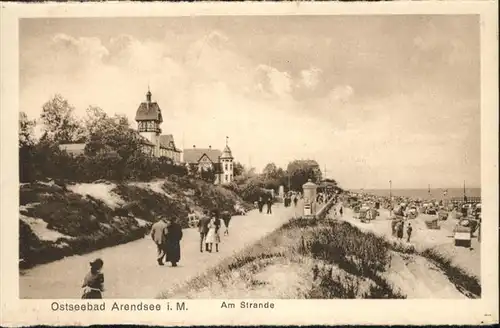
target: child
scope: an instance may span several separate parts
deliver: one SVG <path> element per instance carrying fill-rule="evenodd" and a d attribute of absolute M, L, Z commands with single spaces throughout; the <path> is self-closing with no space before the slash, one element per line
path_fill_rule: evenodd
<path fill-rule="evenodd" d="M 220 251 L 219 250 L 220 236 L 219 232 L 220 224 L 220 219 L 215 216 L 217 215 L 212 214 L 212 217 L 208 225 L 209 230 L 206 236 L 205 242 L 209 244 L 209 252 L 212 252 L 213 246 L 214 243 L 216 247 L 216 252 Z"/>
<path fill-rule="evenodd" d="M 102 293 L 104 290 L 103 284 L 104 282 L 104 276 L 101 272 L 103 265 L 103 261 L 99 258 L 90 263 L 91 268 L 89 273 L 85 276 L 84 281 L 82 285 L 83 291 L 82 299 L 102 299 Z"/>

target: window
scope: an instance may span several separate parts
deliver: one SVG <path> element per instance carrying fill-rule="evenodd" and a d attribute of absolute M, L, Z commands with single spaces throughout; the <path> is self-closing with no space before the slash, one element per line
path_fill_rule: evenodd
<path fill-rule="evenodd" d="M 228 178 L 228 174 L 226 174 L 225 177 L 225 181 L 228 182 L 229 176 Z"/>
<path fill-rule="evenodd" d="M 231 162 L 230 166 L 230 170 L 233 170 L 233 164 Z"/>
<path fill-rule="evenodd" d="M 228 169 L 228 164 L 226 162 L 225 167 L 226 172 Z"/>

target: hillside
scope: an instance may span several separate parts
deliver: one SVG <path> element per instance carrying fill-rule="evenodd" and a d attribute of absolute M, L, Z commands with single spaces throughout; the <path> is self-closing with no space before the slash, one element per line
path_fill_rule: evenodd
<path fill-rule="evenodd" d="M 336 220 L 311 220 L 299 218 L 293 219 L 274 232 L 208 272 L 193 279 L 185 284 L 163 292 L 159 298 L 239 298 L 290 299 L 375 298 L 379 299 L 422 298 L 478 298 L 481 294 L 480 282 L 460 268 L 453 265 L 434 251 L 419 252 L 410 244 L 395 242 L 369 232 L 365 232 L 347 222 Z"/>
<path fill-rule="evenodd" d="M 200 214 L 205 209 L 216 208 L 234 213 L 234 204 L 239 203 L 248 207 L 236 194 L 222 187 L 209 184 L 200 180 L 174 176 L 169 178 L 150 182 L 131 182 L 117 184 L 102 180 L 93 183 L 57 184 L 52 181 L 44 182 L 25 183 L 20 185 L 20 235 L 19 242 L 21 267 L 28 267 L 57 260 L 70 255 L 87 253 L 94 250 L 129 242 L 144 237 L 149 231 L 150 226 L 162 213 L 176 217 L 183 227 L 187 228 L 187 215 L 190 207 Z"/>

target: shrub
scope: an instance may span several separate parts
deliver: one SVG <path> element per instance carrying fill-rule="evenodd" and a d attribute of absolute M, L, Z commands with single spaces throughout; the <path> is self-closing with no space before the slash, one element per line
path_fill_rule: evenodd
<path fill-rule="evenodd" d="M 461 268 L 453 265 L 450 259 L 447 258 L 434 249 L 427 249 L 420 254 L 437 264 L 441 268 L 452 283 L 460 290 L 464 290 L 469 293 L 473 294 L 472 296 L 477 298 L 481 296 L 481 285 L 479 281 L 476 277 L 470 275 Z"/>

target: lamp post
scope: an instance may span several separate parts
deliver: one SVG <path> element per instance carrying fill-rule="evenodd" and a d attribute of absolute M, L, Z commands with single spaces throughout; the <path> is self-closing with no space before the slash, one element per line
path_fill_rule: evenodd
<path fill-rule="evenodd" d="M 390 194 L 389 197 L 390 195 L 390 200 L 392 200 L 392 180 L 389 180 L 390 191 L 389 189 L 390 193 Z"/>
<path fill-rule="evenodd" d="M 388 214 L 392 215 L 392 180 L 389 180 L 390 192 L 390 203 L 389 207 L 390 213 Z"/>

